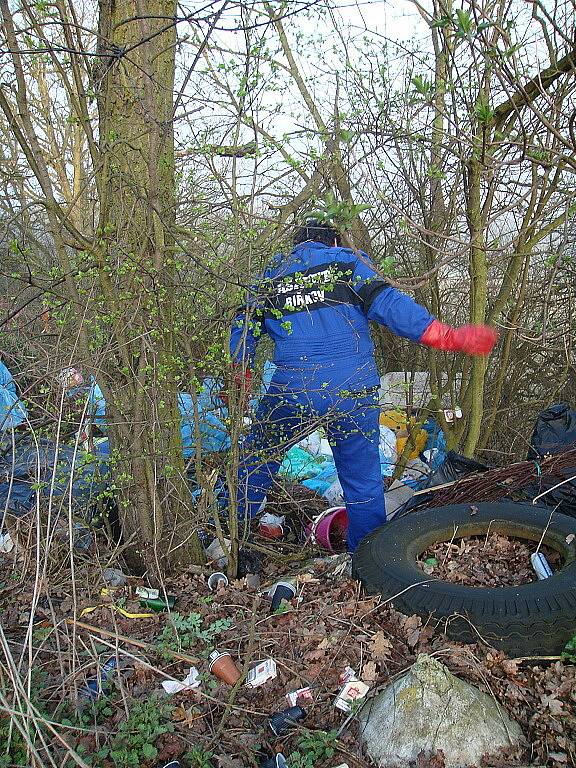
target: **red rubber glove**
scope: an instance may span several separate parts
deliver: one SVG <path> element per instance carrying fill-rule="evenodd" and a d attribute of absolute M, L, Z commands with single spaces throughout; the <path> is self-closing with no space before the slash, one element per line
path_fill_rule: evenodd
<path fill-rule="evenodd" d="M 448 351 L 463 352 L 472 355 L 485 355 L 489 354 L 497 342 L 498 334 L 496 330 L 486 325 L 467 325 L 457 328 L 446 325 L 434 319 L 426 329 L 420 339 L 420 343 L 439 350 Z"/>
<path fill-rule="evenodd" d="M 245 368 L 241 363 L 233 362 L 232 365 L 232 382 L 234 387 L 242 398 L 245 406 L 246 407 L 252 391 L 252 372 L 249 368 Z M 219 394 L 221 398 L 228 407 L 229 404 L 228 393 L 223 389 Z"/>
<path fill-rule="evenodd" d="M 250 397 L 252 390 L 252 372 L 249 368 L 245 368 L 241 363 L 233 363 L 233 381 L 235 386 L 247 399 Z"/>

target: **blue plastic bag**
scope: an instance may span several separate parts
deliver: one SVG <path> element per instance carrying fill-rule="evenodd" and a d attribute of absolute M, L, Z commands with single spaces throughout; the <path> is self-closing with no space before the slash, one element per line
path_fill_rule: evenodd
<path fill-rule="evenodd" d="M 5 365 L 0 360 L 0 431 L 15 428 L 27 421 L 28 417 L 26 407 L 19 398 L 16 390 L 16 386 L 12 375 Z"/>

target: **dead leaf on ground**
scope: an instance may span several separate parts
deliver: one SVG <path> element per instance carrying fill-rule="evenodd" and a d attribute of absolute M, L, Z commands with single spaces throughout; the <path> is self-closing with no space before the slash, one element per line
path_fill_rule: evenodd
<path fill-rule="evenodd" d="M 244 768 L 244 762 L 237 758 L 231 757 L 227 755 L 222 754 L 215 756 L 219 768 Z"/>
<path fill-rule="evenodd" d="M 191 707 L 186 709 L 184 705 L 180 705 L 172 711 L 172 721 L 180 723 L 192 727 L 196 720 L 203 717 L 203 714 Z"/>
<path fill-rule="evenodd" d="M 361 675 L 362 680 L 367 683 L 372 683 L 376 681 L 378 675 L 375 662 L 371 661 L 364 664 Z"/>
<path fill-rule="evenodd" d="M 545 695 L 541 697 L 541 701 L 543 705 L 549 709 L 553 715 L 560 715 L 564 713 L 563 703 L 552 695 L 550 696 Z"/>
<path fill-rule="evenodd" d="M 504 659 L 501 664 L 503 671 L 508 675 L 515 676 L 518 672 L 519 662 L 515 660 L 510 660 Z"/>
<path fill-rule="evenodd" d="M 369 646 L 369 650 L 373 658 L 377 660 L 385 659 L 390 657 L 393 649 L 393 644 L 390 639 L 389 640 L 381 630 L 373 636 Z"/>
<path fill-rule="evenodd" d="M 416 764 L 416 768 L 445 768 L 445 759 L 444 752 L 440 750 L 430 753 L 423 750 L 418 753 Z"/>

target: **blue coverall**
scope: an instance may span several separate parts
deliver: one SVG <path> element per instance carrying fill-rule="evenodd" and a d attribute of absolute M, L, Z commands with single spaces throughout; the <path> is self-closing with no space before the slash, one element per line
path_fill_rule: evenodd
<path fill-rule="evenodd" d="M 379 410 L 377 389 L 380 384 L 369 327 L 369 319 L 384 325 L 398 335 L 418 342 L 433 318 L 426 309 L 376 275 L 368 255 L 340 247 L 330 247 L 318 242 L 307 241 L 295 247 L 289 257 L 277 256 L 237 316 L 232 330 L 230 348 L 234 361 L 252 365 L 258 340 L 263 333 L 269 334 L 275 343 L 274 362 L 277 366 L 268 391 L 259 404 L 253 426 L 244 446 L 239 474 L 238 515 L 254 518 L 262 504 L 285 451 L 320 425 L 324 426 L 331 446 L 349 517 L 348 550 L 354 551 L 362 538 L 386 521 L 384 493 L 379 456 Z"/>

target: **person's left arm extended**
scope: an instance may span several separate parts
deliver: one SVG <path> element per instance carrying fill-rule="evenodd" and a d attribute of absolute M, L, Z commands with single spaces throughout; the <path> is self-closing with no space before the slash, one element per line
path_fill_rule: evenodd
<path fill-rule="evenodd" d="M 424 307 L 405 294 L 390 285 L 375 272 L 367 255 L 361 254 L 354 272 L 354 290 L 361 299 L 365 313 L 368 319 L 386 326 L 395 334 L 440 350 L 464 352 L 468 354 L 483 355 L 489 354 L 498 339 L 496 330 L 485 325 L 467 325 L 456 328 L 441 323 Z"/>

